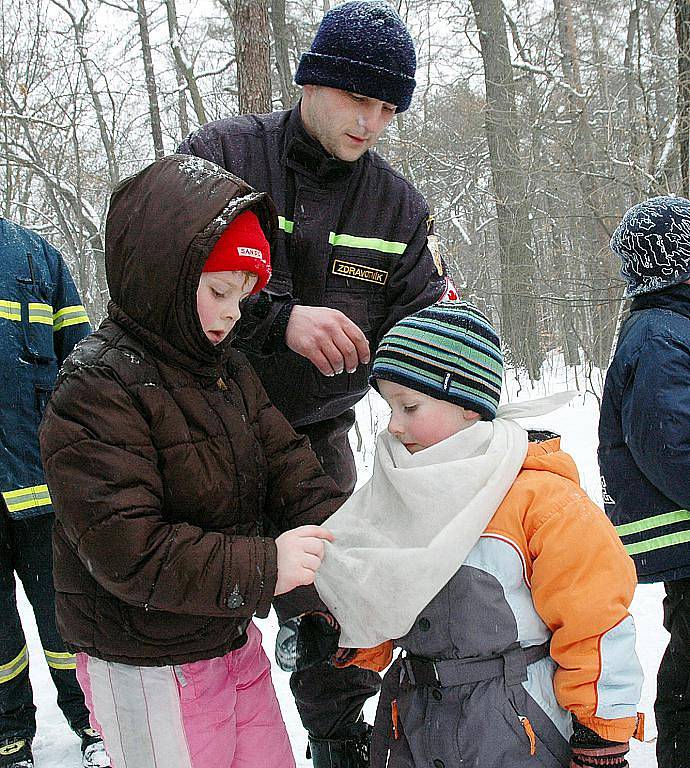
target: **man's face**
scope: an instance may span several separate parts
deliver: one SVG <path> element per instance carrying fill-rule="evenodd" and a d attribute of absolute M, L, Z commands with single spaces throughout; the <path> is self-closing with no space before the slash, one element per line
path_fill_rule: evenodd
<path fill-rule="evenodd" d="M 307 132 L 321 144 L 328 153 L 346 162 L 354 162 L 373 146 L 394 117 L 396 106 L 380 100 L 325 86 L 304 85 L 301 106 L 301 117 Z"/>

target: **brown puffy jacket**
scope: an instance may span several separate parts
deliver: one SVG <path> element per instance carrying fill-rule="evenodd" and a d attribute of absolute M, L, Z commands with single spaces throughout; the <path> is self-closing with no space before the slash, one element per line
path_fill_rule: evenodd
<path fill-rule="evenodd" d="M 274 232 L 275 214 L 268 198 L 219 168 L 196 158 L 174 156 L 159 161 L 125 182 L 113 193 L 106 231 L 106 263 L 111 299 L 108 318 L 68 359 L 46 413 L 40 432 L 42 455 L 56 513 L 54 548 L 58 627 L 69 647 L 107 660 L 144 665 L 178 664 L 221 655 L 243 644 L 250 617 L 267 615 L 276 583 L 276 546 L 271 534 L 327 518 L 343 500 L 332 481 L 324 475 L 305 438 L 297 436 L 282 415 L 269 402 L 255 372 L 227 340 L 215 348 L 203 333 L 196 309 L 196 291 L 204 260 L 226 226 L 241 210 L 254 209 L 270 239 Z"/>

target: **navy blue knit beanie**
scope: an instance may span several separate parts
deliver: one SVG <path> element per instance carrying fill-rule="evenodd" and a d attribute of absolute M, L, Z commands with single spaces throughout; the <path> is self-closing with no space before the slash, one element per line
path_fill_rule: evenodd
<path fill-rule="evenodd" d="M 429 306 L 399 321 L 385 334 L 380 343 L 372 367 L 370 382 L 377 390 L 377 379 L 394 382 L 437 399 L 447 401 L 479 413 L 484 421 L 495 418 L 502 387 L 503 361 L 498 334 L 485 316 L 469 302 L 445 302 Z"/>
<path fill-rule="evenodd" d="M 312 84 L 331 87 L 381 100 L 396 105 L 398 113 L 408 109 L 415 86 L 416 55 L 412 38 L 396 10 L 382 0 L 353 0 L 334 7 L 326 13 L 309 50 L 302 55 L 295 77 L 295 82 L 300 85 Z"/>
<path fill-rule="evenodd" d="M 611 239 L 610 248 L 621 260 L 621 275 L 627 284 L 625 296 L 631 297 L 656 291 L 690 280 L 690 200 L 681 197 L 662 196 L 652 198 L 634 206 L 627 211 Z"/>

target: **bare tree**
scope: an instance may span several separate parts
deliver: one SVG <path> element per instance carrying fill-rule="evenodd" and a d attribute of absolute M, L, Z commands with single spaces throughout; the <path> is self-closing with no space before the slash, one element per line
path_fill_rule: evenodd
<path fill-rule="evenodd" d="M 501 270 L 502 312 L 503 338 L 512 355 L 514 362 L 525 367 L 533 377 L 537 377 L 542 360 L 537 323 L 535 295 L 535 267 L 531 242 L 529 218 L 529 201 L 518 136 L 516 105 L 516 94 L 503 5 L 501 0 L 471 0 L 478 30 L 485 76 L 486 98 L 486 131 L 495 197 Z"/>
<path fill-rule="evenodd" d="M 189 90 L 198 123 L 202 125 L 208 122 L 203 102 L 192 66 L 182 46 L 179 29 L 176 5 L 175 0 L 165 0 L 167 15 L 170 44 L 176 67 L 177 82 L 179 91 L 179 111 L 180 127 L 182 138 L 190 132 L 187 117 L 185 86 Z"/>
<path fill-rule="evenodd" d="M 690 153 L 689 149 L 690 137 L 690 0 L 675 0 L 675 16 L 676 36 L 678 48 L 677 60 L 678 76 L 677 80 L 678 84 L 677 100 L 678 122 L 676 131 L 677 141 L 679 147 L 682 193 L 687 197 L 690 193 Z"/>
<path fill-rule="evenodd" d="M 267 0 L 221 0 L 222 5 L 226 8 L 231 18 L 234 32 L 239 99 L 239 114 L 270 112 L 272 107 L 270 69 L 270 42 Z"/>

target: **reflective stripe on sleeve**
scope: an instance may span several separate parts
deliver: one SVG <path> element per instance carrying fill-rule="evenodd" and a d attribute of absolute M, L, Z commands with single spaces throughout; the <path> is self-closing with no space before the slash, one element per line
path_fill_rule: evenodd
<path fill-rule="evenodd" d="M 57 652 L 49 651 L 44 649 L 44 654 L 47 662 L 50 667 L 57 670 L 71 670 L 76 669 L 76 655 L 68 652 Z"/>
<path fill-rule="evenodd" d="M 16 677 L 27 667 L 29 661 L 27 645 L 25 645 L 17 656 L 8 663 L 0 665 L 0 684 L 9 682 Z"/>
<path fill-rule="evenodd" d="M 343 246 L 353 248 L 375 250 L 385 253 L 396 254 L 403 254 L 408 244 L 400 242 L 389 241 L 379 238 L 362 237 L 345 234 L 337 234 L 330 231 L 329 238 L 329 244 L 336 246 Z"/>
<path fill-rule="evenodd" d="M 294 221 L 288 220 L 282 216 L 278 216 L 278 221 L 279 229 L 286 232 L 288 234 L 292 233 L 294 228 Z"/>
<path fill-rule="evenodd" d="M 53 309 L 50 305 L 42 303 L 28 303 L 29 321 L 31 323 L 39 323 L 49 325 L 53 325 Z"/>
<path fill-rule="evenodd" d="M 683 509 L 678 510 L 616 526 L 616 531 L 621 538 L 625 548 L 629 555 L 635 555 L 677 545 L 690 543 L 690 511 Z M 639 538 L 641 534 L 646 534 L 650 531 L 655 531 L 657 535 Z"/>
<path fill-rule="evenodd" d="M 89 323 L 89 319 L 85 309 L 82 305 L 75 305 L 61 308 L 53 317 L 53 330 L 56 332 L 66 327 L 84 323 Z"/>
<path fill-rule="evenodd" d="M 21 321 L 21 304 L 17 302 L 5 300 L 0 300 L 0 318 L 15 321 Z"/>
<path fill-rule="evenodd" d="M 50 505 L 52 501 L 46 484 L 36 486 L 18 489 L 1 493 L 6 504 L 10 516 L 25 510 Z"/>

